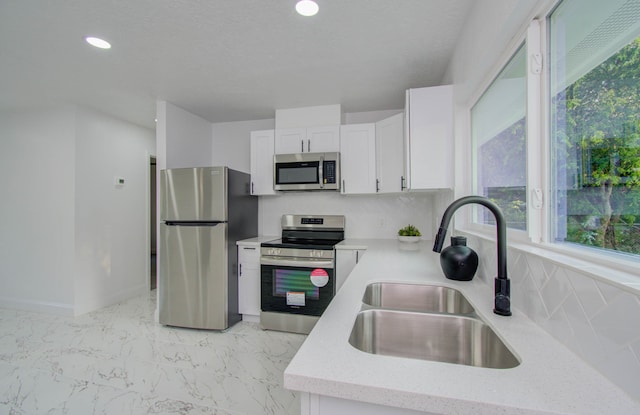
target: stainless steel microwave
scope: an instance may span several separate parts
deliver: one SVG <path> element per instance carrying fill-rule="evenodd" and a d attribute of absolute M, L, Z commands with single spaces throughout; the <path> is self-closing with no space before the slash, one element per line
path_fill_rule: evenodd
<path fill-rule="evenodd" d="M 280 191 L 303 190 L 340 190 L 340 154 L 337 152 L 328 152 L 326 153 L 307 153 L 285 154 L 278 154 L 274 156 L 274 189 Z"/>

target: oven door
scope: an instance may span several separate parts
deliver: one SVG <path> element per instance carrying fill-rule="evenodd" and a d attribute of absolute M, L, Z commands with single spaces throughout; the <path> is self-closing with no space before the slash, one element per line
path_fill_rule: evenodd
<path fill-rule="evenodd" d="M 261 257 L 261 311 L 266 312 L 276 312 L 314 316 L 320 316 L 333 298 L 335 286 L 334 265 L 333 260 L 319 259 L 297 259 L 289 257 Z"/>

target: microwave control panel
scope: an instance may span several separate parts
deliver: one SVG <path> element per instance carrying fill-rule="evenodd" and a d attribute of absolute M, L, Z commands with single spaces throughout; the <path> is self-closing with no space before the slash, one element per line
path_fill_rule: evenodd
<path fill-rule="evenodd" d="M 336 161 L 324 161 L 323 164 L 323 175 L 324 183 L 327 184 L 335 184 L 336 182 Z"/>

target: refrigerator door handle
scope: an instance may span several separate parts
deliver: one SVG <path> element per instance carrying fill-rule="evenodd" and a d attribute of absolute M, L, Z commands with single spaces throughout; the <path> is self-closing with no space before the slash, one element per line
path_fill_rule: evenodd
<path fill-rule="evenodd" d="M 217 226 L 217 225 L 225 223 L 226 222 L 222 222 L 216 221 L 217 222 L 205 221 L 165 221 L 164 223 L 168 226 L 189 226 L 193 227 L 200 226 Z"/>

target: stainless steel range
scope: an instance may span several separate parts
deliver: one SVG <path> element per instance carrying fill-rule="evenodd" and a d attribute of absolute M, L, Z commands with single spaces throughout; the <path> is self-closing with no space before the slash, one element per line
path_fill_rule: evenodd
<path fill-rule="evenodd" d="M 335 295 L 335 269 L 334 246 L 344 239 L 345 217 L 337 215 L 283 215 L 281 220 L 282 238 L 261 244 L 261 309 L 260 322 L 263 328 L 268 329 L 308 334 Z"/>

